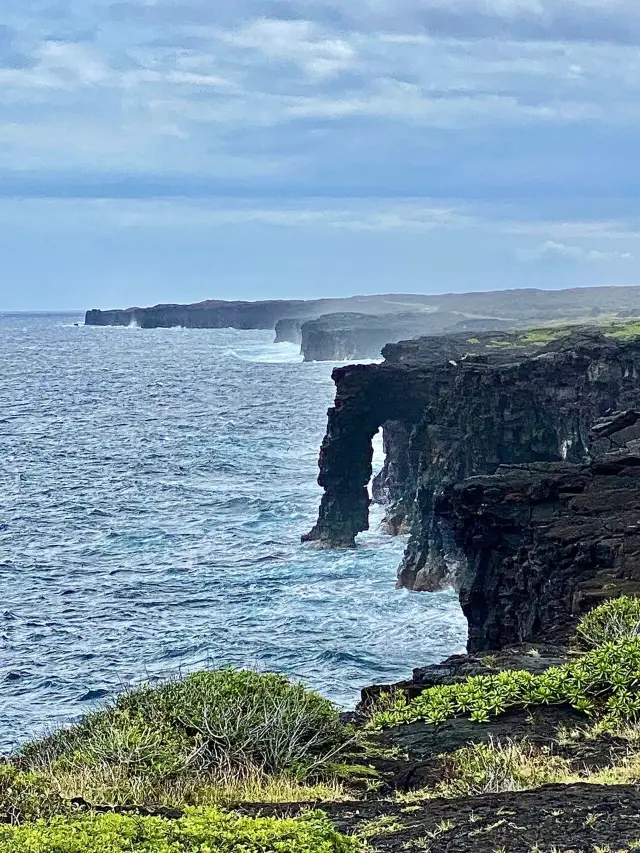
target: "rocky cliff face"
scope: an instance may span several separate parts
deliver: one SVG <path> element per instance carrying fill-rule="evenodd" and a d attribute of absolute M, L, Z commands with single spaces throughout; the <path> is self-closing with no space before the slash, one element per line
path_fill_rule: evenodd
<path fill-rule="evenodd" d="M 277 321 L 275 328 L 275 343 L 281 343 L 285 342 L 300 345 L 302 340 L 302 319 L 296 319 L 286 318 Z"/>
<path fill-rule="evenodd" d="M 435 504 L 435 515 L 448 525 L 464 555 L 457 580 L 462 606 L 469 623 L 469 651 L 474 652 L 532 641 L 561 642 L 574 629 L 577 618 L 612 594 L 640 594 L 640 413 L 624 412 L 597 423 L 593 435 L 593 450 L 611 449 L 585 464 L 547 463 L 500 467 L 494 476 L 472 478 L 446 488 Z"/>
<path fill-rule="evenodd" d="M 473 475 L 494 474 L 500 466 L 533 463 L 583 463 L 588 457 L 590 427 L 609 410 L 640 408 L 640 343 L 637 339 L 615 340 L 589 329 L 556 331 L 557 340 L 533 340 L 525 333 L 432 338 L 385 348 L 386 361 L 381 365 L 351 366 L 333 371 L 338 391 L 320 456 L 320 483 L 325 490 L 316 527 L 304 538 L 328 545 L 353 545 L 358 532 L 367 528 L 369 500 L 366 486 L 371 476 L 371 438 L 381 426 L 387 425 L 387 459 L 384 472 L 375 485 L 376 496 L 390 499 L 390 528 L 412 531 L 398 582 L 415 590 L 433 590 L 452 583 L 460 585 L 465 559 L 464 547 L 444 513 L 433 511 L 444 489 Z"/>
<path fill-rule="evenodd" d="M 415 310 L 411 313 L 403 312 L 378 315 L 351 313 L 332 313 L 303 323 L 301 329 L 301 350 L 305 361 L 341 361 L 361 359 L 379 359 L 386 344 L 423 336 L 468 330 L 481 331 L 512 328 L 518 322 L 495 319 L 469 319 L 464 314 L 445 311 Z"/>
<path fill-rule="evenodd" d="M 106 311 L 90 310 L 87 314 L 85 320 L 86 325 L 110 326 L 115 325 L 123 326 L 136 325 L 142 328 L 172 327 L 201 328 L 274 329 L 276 322 L 284 316 L 305 316 L 305 302 L 232 302 L 210 301 L 192 305 L 160 305 L 150 308 L 133 308 L 124 310 Z"/>
<path fill-rule="evenodd" d="M 143 328 L 167 327 L 261 329 L 274 329 L 280 320 L 288 321 L 292 324 L 283 328 L 295 328 L 295 322 L 321 316 L 330 312 L 365 312 L 370 315 L 381 314 L 391 314 L 408 311 L 437 310 L 437 297 L 406 294 L 394 294 L 311 300 L 283 300 L 250 302 L 213 300 L 187 305 L 170 304 L 151 307 L 103 311 L 94 309 L 87 312 L 85 320 L 86 325 L 107 326 L 111 325 L 126 326 L 135 324 Z"/>

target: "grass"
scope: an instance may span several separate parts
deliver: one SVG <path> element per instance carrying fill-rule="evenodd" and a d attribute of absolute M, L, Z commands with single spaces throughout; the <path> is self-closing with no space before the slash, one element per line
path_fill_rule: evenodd
<path fill-rule="evenodd" d="M 316 812 L 294 819 L 254 818 L 225 813 L 214 809 L 188 810 L 180 820 L 172 821 L 149 817 L 133 817 L 113 814 L 89 815 L 68 819 L 60 817 L 20 826 L 0 826 L 0 853 L 112 853 L 355 853 L 361 849 L 360 843 L 337 832 L 323 815 Z"/>
<path fill-rule="evenodd" d="M 487 743 L 471 743 L 451 754 L 441 757 L 443 767 L 442 780 L 432 786 L 406 793 L 396 795 L 397 801 L 406 804 L 414 804 L 435 798 L 452 798 L 528 790 L 547 784 L 637 785 L 640 781 L 640 750 L 632 748 L 612 766 L 594 770 L 585 768 L 579 771 L 573 768 L 568 760 L 548 746 L 537 746 L 525 740 L 519 741 L 508 739 L 504 741 L 491 741 Z"/>
<path fill-rule="evenodd" d="M 251 819 L 219 810 L 235 803 L 319 802 L 352 799 L 349 787 L 357 779 L 372 791 L 385 781 L 372 769 L 352 762 L 402 757 L 402 751 L 376 746 L 376 736 L 366 731 L 357 736 L 343 724 L 333 703 L 282 676 L 226 669 L 126 691 L 103 709 L 84 717 L 79 723 L 26 746 L 10 761 L 0 765 L 0 853 L 238 853 L 351 853 L 365 849 L 369 840 L 400 831 L 401 825 L 390 817 L 362 824 L 355 840 L 342 837 L 318 814 L 294 820 Z M 580 622 L 577 637 L 586 650 L 566 664 L 537 675 L 522 671 L 505 671 L 428 689 L 409 702 L 403 694 L 383 695 L 372 710 L 368 728 L 381 728 L 419 720 L 437 724 L 462 714 L 481 724 L 509 709 L 563 703 L 585 712 L 585 728 L 559 733 L 558 744 L 546 749 L 523 741 L 472 743 L 441 759 L 442 778 L 430 788 L 396 798 L 408 807 L 427 798 L 468 796 L 524 790 L 548 783 L 640 784 L 640 600 L 624 598 L 602 604 Z M 580 739 L 597 739 L 607 732 L 627 740 L 629 748 L 610 768 L 577 772 L 556 748 Z M 95 804 L 173 806 L 184 816 L 175 821 L 113 814 L 77 813 L 72 800 Z M 487 656 L 486 665 L 498 663 Z"/>

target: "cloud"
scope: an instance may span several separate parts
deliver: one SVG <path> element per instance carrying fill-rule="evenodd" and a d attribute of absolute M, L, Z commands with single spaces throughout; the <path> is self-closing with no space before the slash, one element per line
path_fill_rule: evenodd
<path fill-rule="evenodd" d="M 205 0 L 156 0 L 152 3 L 128 1 L 100 3 L 103 12 L 115 21 L 173 25 L 188 22 L 199 26 L 265 17 L 287 21 L 312 20 L 335 30 L 369 32 L 389 31 L 470 39 L 488 38 L 632 44 L 640 43 L 640 22 L 634 0 L 238 0 L 233 4 L 214 4 Z"/>
<path fill-rule="evenodd" d="M 518 258 L 523 261 L 530 262 L 536 262 L 557 259 L 578 262 L 596 263 L 609 261 L 630 260 L 634 257 L 630 252 L 610 251 L 604 251 L 600 249 L 586 248 L 575 245 L 569 245 L 551 240 L 549 240 L 532 249 L 518 250 Z"/>
<path fill-rule="evenodd" d="M 237 30 L 222 35 L 223 39 L 232 46 L 247 50 L 260 52 L 268 60 L 293 62 L 308 76 L 321 78 L 334 76 L 343 71 L 353 69 L 356 65 L 356 52 L 352 44 L 343 38 L 329 37 L 313 22 L 304 20 L 289 21 L 274 19 L 257 19 L 246 24 Z"/>

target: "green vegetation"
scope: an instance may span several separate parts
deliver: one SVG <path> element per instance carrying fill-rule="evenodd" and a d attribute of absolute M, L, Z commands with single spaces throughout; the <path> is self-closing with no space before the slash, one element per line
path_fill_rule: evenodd
<path fill-rule="evenodd" d="M 312 813 L 296 819 L 251 818 L 210 809 L 187 810 L 183 818 L 173 821 L 150 817 L 136 817 L 113 814 L 89 815 L 67 819 L 61 817 L 20 826 L 0 826 L 0 853 L 109 853 L 356 853 L 360 848 L 358 841 L 341 836 L 322 814 Z"/>
<path fill-rule="evenodd" d="M 441 782 L 430 792 L 430 796 L 445 797 L 474 796 L 489 793 L 524 790 L 550 783 L 564 782 L 572 775 L 569 762 L 558 755 L 554 755 L 548 747 L 537 747 L 527 742 L 510 741 L 503 742 L 473 743 L 455 752 L 449 757 L 448 778 Z"/>
<path fill-rule="evenodd" d="M 409 702 L 402 693 L 384 697 L 380 706 L 371 713 L 370 727 L 383 728 L 421 720 L 437 724 L 458 716 L 467 716 L 475 722 L 486 722 L 509 709 L 525 708 L 537 705 L 566 704 L 600 721 L 602 727 L 614 727 L 640 719 L 640 639 L 637 635 L 637 615 L 640 611 L 640 600 L 622 598 L 604 604 L 585 617 L 578 627 L 578 636 L 594 648 L 578 659 L 559 667 L 550 668 L 538 676 L 528 672 L 507 670 L 496 674 L 471 677 L 460 683 L 430 688 Z"/>
<path fill-rule="evenodd" d="M 577 630 L 578 635 L 582 643 L 588 648 L 596 647 L 608 642 L 640 636 L 640 599 L 626 596 L 608 601 L 594 609 L 581 620 Z"/>
<path fill-rule="evenodd" d="M 41 786 L 59 792 L 65 800 L 80 796 L 88 801 L 122 804 L 160 803 L 170 805 L 212 805 L 231 801 L 340 799 L 343 785 L 331 767 L 350 742 L 350 734 L 340 722 L 338 711 L 331 702 L 280 675 L 228 670 L 203 672 L 155 687 L 145 686 L 121 694 L 111 706 L 83 718 L 79 724 L 24 747 L 15 763 L 21 770 L 38 774 Z"/>
<path fill-rule="evenodd" d="M 20 770 L 12 763 L 0 764 L 0 823 L 16 823 L 70 812 L 71 808 L 69 802 L 62 797 L 55 786 L 42 774 Z"/>
<path fill-rule="evenodd" d="M 571 327 L 562 327 L 560 328 L 540 328 L 528 330 L 520 335 L 520 339 L 524 342 L 539 344 L 546 344 L 567 337 L 571 331 Z"/>
<path fill-rule="evenodd" d="M 108 706 L 83 718 L 79 723 L 26 746 L 10 762 L 0 763 L 0 853 L 267 853 L 360 853 L 378 838 L 402 832 L 404 823 L 398 815 L 360 822 L 353 839 L 340 835 L 323 815 L 313 812 L 294 819 L 247 817 L 221 809 L 242 802 L 316 802 L 354 798 L 347 786 L 358 780 L 361 791 L 373 792 L 385 779 L 366 763 L 373 759 L 403 757 L 370 732 L 356 734 L 344 726 L 333 703 L 282 676 L 227 669 L 196 674 L 156 686 L 144 686 L 122 693 Z M 639 784 L 640 776 L 640 599 L 624 597 L 602 604 L 579 622 L 577 639 L 585 651 L 540 674 L 508 670 L 428 689 L 409 702 L 402 693 L 382 695 L 372 712 L 367 728 L 383 728 L 416 721 L 438 724 L 460 715 L 482 723 L 510 709 L 524 709 L 539 705 L 568 704 L 591 719 L 588 727 L 558 733 L 557 742 L 543 748 L 525 741 L 473 743 L 439 759 L 442 770 L 427 789 L 396 797 L 409 810 L 424 799 L 522 790 L 550 783 Z M 577 740 L 596 739 L 611 731 L 630 745 L 604 769 L 577 769 L 557 751 Z M 106 812 L 90 805 L 174 806 L 177 819 Z M 484 657 L 485 666 L 499 666 L 497 657 Z"/>
<path fill-rule="evenodd" d="M 613 324 L 605 329 L 605 334 L 609 337 L 619 340 L 631 340 L 640 336 L 640 322 L 636 321 L 625 323 Z"/>

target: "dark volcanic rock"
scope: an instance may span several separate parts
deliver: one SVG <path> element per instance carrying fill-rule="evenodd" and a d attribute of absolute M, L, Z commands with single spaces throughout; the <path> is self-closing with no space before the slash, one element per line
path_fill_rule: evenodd
<path fill-rule="evenodd" d="M 420 591 L 456 585 L 470 626 L 470 650 L 495 649 L 533 639 L 562 639 L 580 613 L 606 595 L 635 589 L 640 573 L 635 554 L 640 548 L 635 518 L 640 512 L 640 430 L 634 410 L 640 410 L 640 340 L 611 340 L 594 329 L 575 328 L 544 344 L 508 334 L 437 337 L 386 347 L 384 364 L 351 366 L 333 371 L 338 391 L 320 456 L 320 483 L 325 489 L 317 524 L 306 538 L 330 545 L 353 545 L 358 532 L 367 528 L 369 499 L 366 486 L 371 475 L 371 439 L 380 426 L 386 426 L 387 457 L 384 472 L 375 482 L 374 496 L 391 502 L 388 525 L 393 532 L 407 526 L 412 531 L 399 576 L 400 584 Z M 603 414 L 624 408 L 628 410 L 600 422 Z"/>
<path fill-rule="evenodd" d="M 380 358 L 382 350 L 386 344 L 421 336 L 468 330 L 482 331 L 512 328 L 515 322 L 493 318 L 483 319 L 467 319 L 464 314 L 445 311 L 432 311 L 424 309 L 406 313 L 392 313 L 380 315 L 348 313 L 338 313 L 325 315 L 302 324 L 301 350 L 305 361 L 337 361 Z"/>
<path fill-rule="evenodd" d="M 382 801 L 332 803 L 321 806 L 341 831 L 351 834 L 383 817 L 387 818 L 387 825 L 381 824 L 381 834 L 373 840 L 377 853 L 404 853 L 411 850 L 439 853 L 495 853 L 502 850 L 511 853 L 531 853 L 535 850 L 545 853 L 592 853 L 596 850 L 631 850 L 640 838 L 640 790 L 635 786 L 605 786 L 589 784 L 560 785 L 544 785 L 535 790 L 446 799 L 425 800 L 415 807 L 407 807 L 402 802 Z M 246 814 L 285 816 L 295 815 L 318 804 L 242 804 L 238 810 Z"/>
<path fill-rule="evenodd" d="M 367 528 L 369 500 L 366 487 L 371 475 L 371 440 L 379 428 L 391 423 L 390 433 L 400 437 L 398 444 L 388 440 L 385 471 L 375 484 L 378 496 L 387 488 L 397 505 L 391 510 L 398 527 L 404 513 L 413 533 L 399 582 L 413 589 L 436 589 L 448 580 L 445 564 L 427 565 L 431 553 L 444 553 L 448 549 L 433 513 L 433 497 L 447 483 L 456 482 L 474 474 L 495 472 L 499 465 L 537 461 L 579 461 L 586 457 L 589 430 L 596 419 L 606 411 L 640 404 L 640 390 L 635 379 L 640 369 L 640 341 L 612 341 L 593 329 L 578 328 L 546 344 L 505 333 L 485 333 L 431 337 L 385 347 L 383 364 L 346 366 L 332 373 L 337 386 L 335 405 L 330 411 L 327 432 L 321 449 L 319 483 L 325 490 L 317 525 L 307 538 L 333 545 L 353 545 L 356 534 Z M 404 482 L 401 488 L 393 471 L 403 472 Z M 439 543 L 434 552 L 428 546 L 433 538 Z"/>
<path fill-rule="evenodd" d="M 285 342 L 297 344 L 301 344 L 302 338 L 302 327 L 303 319 L 296 319 L 286 318 L 277 321 L 275 328 L 275 343 L 280 343 Z"/>
<path fill-rule="evenodd" d="M 467 557 L 459 581 L 461 603 L 469 624 L 469 650 L 496 648 L 540 637 L 562 639 L 574 629 L 576 618 L 606 598 L 623 593 L 640 595 L 640 415 L 629 411 L 595 427 L 596 444 L 606 441 L 615 446 L 618 436 L 628 436 L 628 443 L 584 465 L 526 465 L 500 468 L 493 477 L 476 477 L 446 488 L 435 505 L 435 513 L 446 520 Z M 618 425 L 619 433 L 610 432 Z"/>

